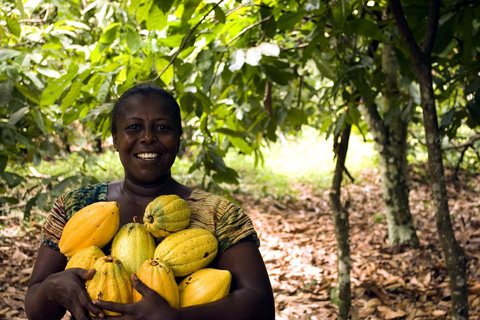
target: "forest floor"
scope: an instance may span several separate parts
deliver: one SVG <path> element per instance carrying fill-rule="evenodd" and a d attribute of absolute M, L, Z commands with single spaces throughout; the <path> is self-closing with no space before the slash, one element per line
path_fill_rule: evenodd
<path fill-rule="evenodd" d="M 422 170 L 412 172 L 410 184 L 410 205 L 420 243 L 420 249 L 395 248 L 389 247 L 379 176 L 374 170 L 364 171 L 357 183 L 348 185 L 343 189 L 342 200 L 349 202 L 352 296 L 352 319 L 449 319 L 450 302 L 449 281 L 437 235 L 431 193 Z M 304 319 L 321 320 L 336 319 L 337 308 L 335 304 L 336 266 L 336 244 L 331 211 L 328 204 L 328 192 L 320 192 L 297 186 L 301 191 L 294 197 L 280 201 L 268 198 L 258 198 L 248 194 L 236 195 L 237 199 L 252 219 L 261 239 L 261 251 L 267 266 L 275 295 L 277 319 Z M 15 320 L 26 319 L 23 307 L 23 301 L 36 250 L 39 243 L 40 225 L 34 223 L 24 228 L 18 219 L 2 219 L 5 226 L 0 232 L 0 318 Z M 464 249 L 467 257 L 470 319 L 480 320 L 480 175 L 459 174 L 458 180 L 451 179 L 451 174 L 447 172 L 447 185 L 452 222 L 458 240 Z"/>

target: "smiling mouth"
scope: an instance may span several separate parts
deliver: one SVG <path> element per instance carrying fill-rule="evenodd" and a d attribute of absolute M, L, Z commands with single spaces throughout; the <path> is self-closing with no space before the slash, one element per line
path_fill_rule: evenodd
<path fill-rule="evenodd" d="M 159 157 L 159 154 L 157 153 L 140 153 L 135 155 L 136 157 L 144 160 L 148 160 L 155 159 Z"/>

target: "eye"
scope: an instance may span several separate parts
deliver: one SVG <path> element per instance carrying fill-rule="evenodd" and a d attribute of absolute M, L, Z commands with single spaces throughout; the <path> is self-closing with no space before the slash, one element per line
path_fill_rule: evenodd
<path fill-rule="evenodd" d="M 131 131 L 136 131 L 140 129 L 140 126 L 136 124 L 135 124 L 128 126 L 126 129 L 126 130 Z"/>
<path fill-rule="evenodd" d="M 155 126 L 155 130 L 159 132 L 162 132 L 170 130 L 170 127 L 167 125 L 163 124 L 159 124 Z"/>

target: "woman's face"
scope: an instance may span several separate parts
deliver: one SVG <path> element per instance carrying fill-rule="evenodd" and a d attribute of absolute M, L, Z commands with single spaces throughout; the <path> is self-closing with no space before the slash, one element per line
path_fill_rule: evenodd
<path fill-rule="evenodd" d="M 144 186 L 156 185 L 162 182 L 165 178 L 170 177 L 170 170 L 176 158 L 179 146 L 179 128 L 174 119 L 172 108 L 164 98 L 153 95 L 151 96 L 134 96 L 125 101 L 124 107 L 116 122 L 117 132 L 113 134 L 114 145 L 119 154 L 125 173 L 125 178 L 136 184 Z"/>

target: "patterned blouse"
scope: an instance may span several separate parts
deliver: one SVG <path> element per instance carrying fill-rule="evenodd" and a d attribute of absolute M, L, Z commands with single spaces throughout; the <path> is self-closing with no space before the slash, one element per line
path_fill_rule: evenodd
<path fill-rule="evenodd" d="M 219 246 L 219 253 L 223 252 L 235 244 L 246 241 L 253 241 L 259 246 L 260 244 L 258 236 L 248 215 L 238 206 L 224 198 L 195 188 L 186 202 L 191 210 L 191 220 L 188 228 L 202 228 L 210 231 L 216 236 Z M 107 187 L 108 183 L 101 183 L 82 187 L 60 196 L 55 202 L 53 207 L 42 229 L 41 243 L 55 250 L 59 251 L 58 244 L 66 222 L 78 211 L 84 207 L 90 204 L 101 201 L 107 201 Z M 109 244 L 104 249 L 105 254 L 109 253 Z"/>

